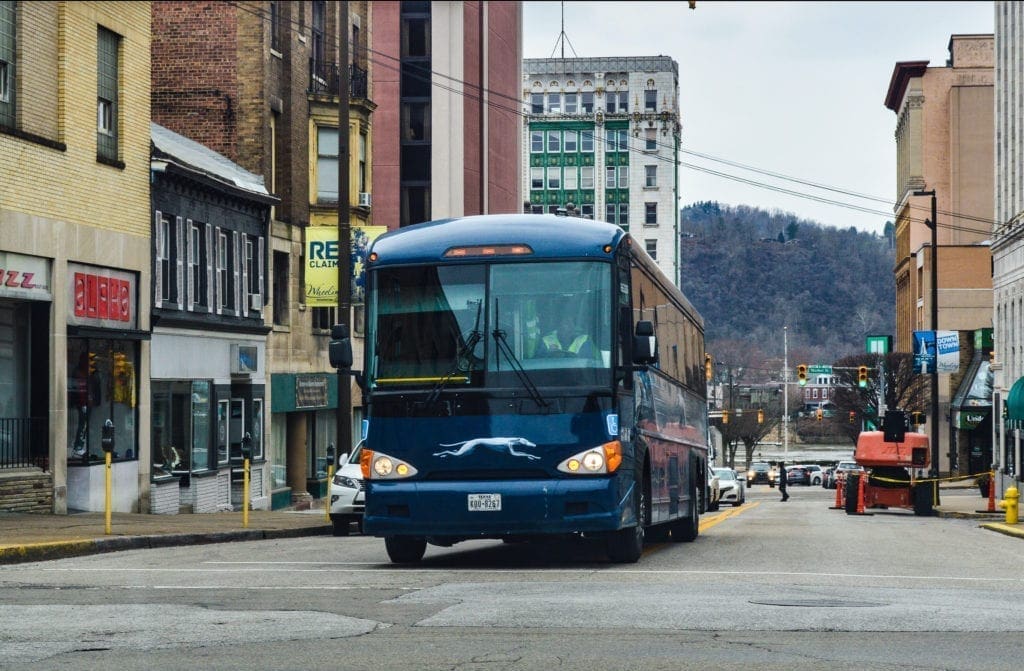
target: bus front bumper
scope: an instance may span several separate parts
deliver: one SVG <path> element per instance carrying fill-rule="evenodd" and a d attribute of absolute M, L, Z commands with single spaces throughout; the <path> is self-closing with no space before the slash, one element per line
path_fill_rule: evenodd
<path fill-rule="evenodd" d="M 488 538 L 521 535 L 556 535 L 593 532 L 614 531 L 634 522 L 633 511 L 623 507 L 632 492 L 620 491 L 616 478 L 582 478 L 576 479 L 468 482 L 450 481 L 375 481 L 368 487 L 363 532 L 374 536 L 408 535 L 433 537 Z M 492 495 L 500 495 L 500 509 L 471 509 L 471 500 L 486 499 L 493 504 L 497 499 Z"/>

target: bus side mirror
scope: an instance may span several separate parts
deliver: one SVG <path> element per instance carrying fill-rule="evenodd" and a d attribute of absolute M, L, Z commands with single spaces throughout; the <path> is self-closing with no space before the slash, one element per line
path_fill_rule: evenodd
<path fill-rule="evenodd" d="M 351 368 L 353 363 L 352 347 L 347 326 L 343 324 L 334 324 L 331 329 L 331 339 L 329 343 L 329 358 L 331 366 L 335 368 Z"/>
<path fill-rule="evenodd" d="M 658 359 L 657 341 L 654 332 L 653 322 L 643 320 L 637 322 L 635 328 L 635 334 L 633 338 L 633 359 L 635 364 L 649 364 L 656 363 Z"/>

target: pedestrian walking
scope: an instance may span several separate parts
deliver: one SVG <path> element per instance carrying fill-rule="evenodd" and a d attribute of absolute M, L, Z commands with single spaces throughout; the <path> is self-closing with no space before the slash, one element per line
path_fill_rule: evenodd
<path fill-rule="evenodd" d="M 784 462 L 780 460 L 779 465 L 779 490 L 781 494 L 781 501 L 785 502 L 788 500 L 789 496 L 787 492 L 787 473 Z"/>

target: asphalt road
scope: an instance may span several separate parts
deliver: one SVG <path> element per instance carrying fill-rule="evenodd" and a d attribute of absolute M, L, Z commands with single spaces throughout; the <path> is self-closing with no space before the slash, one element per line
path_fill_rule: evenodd
<path fill-rule="evenodd" d="M 704 515 L 700 539 L 693 544 L 651 544 L 637 565 L 609 565 L 600 544 L 584 541 L 543 544 L 507 544 L 482 540 L 447 548 L 429 547 L 425 560 L 415 568 L 389 565 L 381 539 L 314 537 L 132 551 L 0 567 L 0 669 L 226 669 L 459 670 L 576 669 L 590 671 L 633 669 L 1018 669 L 1024 620 L 1017 617 L 1024 581 L 1015 559 L 1024 548 L 1021 540 L 980 529 L 976 520 L 918 518 L 905 511 L 881 511 L 860 518 L 829 509 L 835 493 L 819 488 L 791 487 L 789 502 L 780 503 L 778 491 L 760 485 L 749 492 L 747 505 Z"/>

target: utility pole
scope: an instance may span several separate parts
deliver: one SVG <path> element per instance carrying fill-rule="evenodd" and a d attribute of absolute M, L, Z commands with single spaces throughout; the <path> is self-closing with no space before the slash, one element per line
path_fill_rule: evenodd
<path fill-rule="evenodd" d="M 788 459 L 788 424 L 789 420 L 788 409 L 788 326 L 784 326 L 784 350 L 783 387 L 784 402 L 783 425 L 783 435 L 784 459 Z"/>
<path fill-rule="evenodd" d="M 937 259 L 938 255 L 937 242 L 937 213 L 936 190 L 927 191 L 921 190 L 913 192 L 913 196 L 931 196 L 931 218 L 925 222 L 931 231 L 931 261 L 930 265 L 931 299 L 931 327 L 935 341 L 935 363 L 932 371 L 931 382 L 931 421 L 932 425 L 931 446 L 931 475 L 937 478 L 939 471 L 939 421 L 937 353 L 938 335 L 938 292 Z"/>
<path fill-rule="evenodd" d="M 349 20 L 348 1 L 339 1 L 338 36 L 339 49 L 338 54 L 338 200 L 337 204 L 338 252 L 338 294 L 337 323 L 345 325 L 351 335 L 351 253 L 349 163 L 349 92 L 350 88 L 349 65 Z M 334 458 L 351 451 L 352 446 L 351 397 L 351 370 L 341 367 L 338 371 L 338 396 L 336 418 L 337 447 Z"/>

